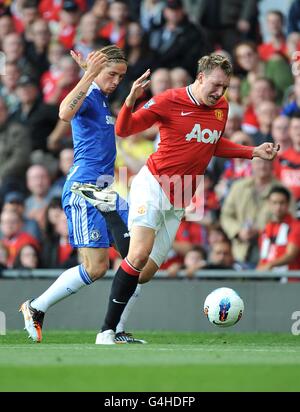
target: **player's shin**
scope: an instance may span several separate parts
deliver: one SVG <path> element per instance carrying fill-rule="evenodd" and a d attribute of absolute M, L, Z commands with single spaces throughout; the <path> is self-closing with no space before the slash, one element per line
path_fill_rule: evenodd
<path fill-rule="evenodd" d="M 139 275 L 141 271 L 135 268 L 130 264 L 126 258 L 122 262 L 115 276 L 112 284 L 108 307 L 103 326 L 101 331 L 109 330 L 111 329 L 115 331 L 118 323 L 119 323 L 122 314 L 129 300 L 135 291 L 137 286 Z"/>
<path fill-rule="evenodd" d="M 125 331 L 126 330 L 125 325 L 132 310 L 140 296 L 141 290 L 141 286 L 142 285 L 138 284 L 135 290 L 124 309 L 124 310 L 118 323 L 116 329 L 116 333 L 120 333 Z"/>
<path fill-rule="evenodd" d="M 92 283 L 91 279 L 83 266 L 84 265 L 80 265 L 69 269 L 62 273 L 54 283 L 41 295 L 37 298 L 31 302 L 31 306 L 39 311 L 46 312 L 48 308 L 52 306 L 56 303 L 73 294 L 83 287 Z"/>

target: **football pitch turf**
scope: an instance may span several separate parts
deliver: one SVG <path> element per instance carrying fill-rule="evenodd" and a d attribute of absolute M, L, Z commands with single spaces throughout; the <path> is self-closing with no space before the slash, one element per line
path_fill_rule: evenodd
<path fill-rule="evenodd" d="M 286 334 L 257 333 L 253 334 L 230 333 L 226 332 L 214 333 L 139 332 L 134 335 L 149 341 L 145 346 L 136 344 L 108 346 L 94 345 L 95 332 L 79 331 L 45 331 L 43 344 L 36 344 L 28 340 L 25 332 L 10 332 L 5 336 L 0 336 L 0 391 L 82 391 L 119 392 L 190 391 L 300 391 L 300 337 Z"/>

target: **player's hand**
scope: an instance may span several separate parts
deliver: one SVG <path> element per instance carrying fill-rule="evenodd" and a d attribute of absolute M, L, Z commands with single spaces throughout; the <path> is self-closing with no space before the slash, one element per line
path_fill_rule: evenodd
<path fill-rule="evenodd" d="M 133 106 L 136 100 L 143 94 L 146 87 L 150 84 L 150 80 L 148 79 L 150 75 L 150 69 L 148 69 L 143 75 L 134 82 L 131 88 L 131 90 L 129 94 L 126 99 L 126 105 L 129 107 Z"/>
<path fill-rule="evenodd" d="M 264 143 L 259 146 L 255 147 L 253 151 L 253 157 L 258 157 L 264 160 L 273 160 L 276 156 L 279 150 L 280 150 L 280 146 L 279 144 L 269 143 Z"/>
<path fill-rule="evenodd" d="M 70 53 L 72 57 L 79 66 L 94 77 L 98 77 L 97 76 L 106 64 L 107 62 L 107 56 L 102 53 L 99 51 L 94 51 L 89 53 L 86 60 L 83 59 L 81 54 L 78 52 L 74 52 L 73 49 Z"/>
<path fill-rule="evenodd" d="M 82 69 L 86 71 L 87 67 L 87 63 L 83 58 L 81 54 L 81 53 L 71 50 L 70 53 L 70 54 L 73 59 L 81 68 Z M 96 52 L 92 52 L 89 54 L 94 53 Z"/>

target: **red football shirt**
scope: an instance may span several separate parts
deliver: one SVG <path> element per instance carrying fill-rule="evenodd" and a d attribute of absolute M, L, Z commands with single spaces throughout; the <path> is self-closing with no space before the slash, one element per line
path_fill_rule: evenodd
<path fill-rule="evenodd" d="M 258 51 L 259 55 L 262 60 L 267 61 L 272 58 L 274 54 L 278 53 L 287 58 L 288 58 L 288 50 L 286 42 L 284 38 L 285 37 L 283 37 L 279 47 L 276 48 L 272 43 L 262 43 L 262 44 L 258 46 Z"/>
<path fill-rule="evenodd" d="M 9 254 L 8 258 L 7 265 L 10 269 L 12 267 L 18 254 L 23 247 L 23 246 L 27 245 L 31 245 L 39 250 L 40 250 L 40 243 L 34 237 L 29 234 L 25 232 L 20 233 L 14 237 L 9 239 L 8 238 L 4 238 L 2 239 L 2 243 L 8 248 Z"/>
<path fill-rule="evenodd" d="M 274 260 L 282 256 L 286 253 L 286 248 L 288 244 L 293 244 L 300 248 L 300 222 L 292 217 L 291 215 L 287 215 L 282 222 L 269 222 L 266 226 L 260 238 L 260 259 L 259 264 L 264 264 Z M 293 270 L 300 270 L 300 253 L 297 258 L 293 262 L 288 265 L 288 269 Z"/>
<path fill-rule="evenodd" d="M 154 123 L 158 124 L 161 140 L 157 151 L 150 156 L 146 165 L 162 186 L 170 200 L 176 206 L 181 208 L 189 204 L 197 185 L 197 176 L 203 175 L 212 156 L 252 158 L 253 147 L 238 145 L 222 137 L 228 114 L 228 104 L 224 96 L 213 106 L 207 106 L 198 102 L 192 93 L 191 86 L 185 88 L 171 89 L 151 99 L 140 109 L 133 113 L 124 103 L 118 116 L 116 124 L 116 134 L 122 138 L 149 128 Z M 167 191 L 168 179 L 172 181 L 171 186 Z"/>
<path fill-rule="evenodd" d="M 277 158 L 274 163 L 274 169 L 276 177 L 281 180 L 283 184 L 291 190 L 296 200 L 300 200 L 300 152 L 296 152 L 293 148 L 289 148 L 280 155 Z"/>

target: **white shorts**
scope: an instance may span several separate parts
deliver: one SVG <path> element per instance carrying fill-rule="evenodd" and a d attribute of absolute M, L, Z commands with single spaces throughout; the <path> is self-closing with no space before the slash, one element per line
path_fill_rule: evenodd
<path fill-rule="evenodd" d="M 134 226 L 148 227 L 156 231 L 156 236 L 150 258 L 160 267 L 172 246 L 174 240 L 179 226 L 184 213 L 184 209 L 174 209 L 174 207 L 170 202 L 165 193 L 158 182 L 149 170 L 147 166 L 144 166 L 135 177 L 132 182 L 129 199 L 129 211 L 128 224 L 129 230 Z"/>

